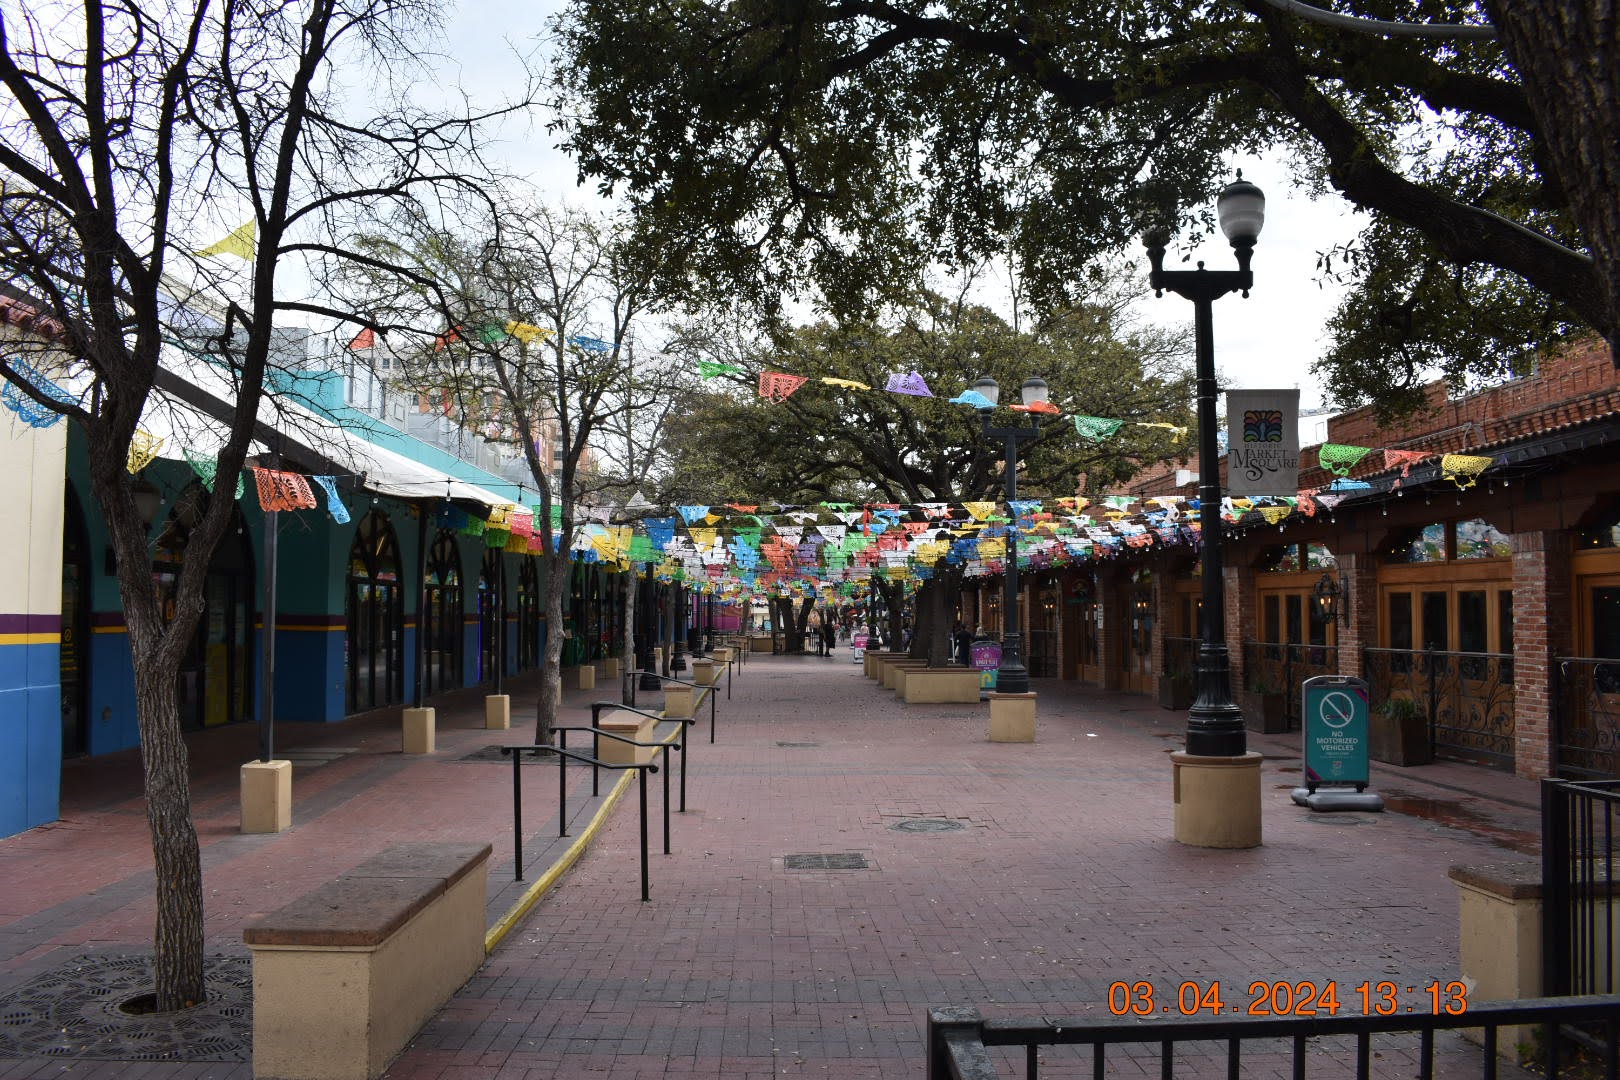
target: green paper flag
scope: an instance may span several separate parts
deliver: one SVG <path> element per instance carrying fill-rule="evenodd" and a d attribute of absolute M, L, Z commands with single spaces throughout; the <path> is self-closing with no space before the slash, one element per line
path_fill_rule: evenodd
<path fill-rule="evenodd" d="M 743 374 L 743 370 L 738 366 L 712 361 L 699 361 L 699 373 L 701 377 L 706 379 L 725 374 Z"/>

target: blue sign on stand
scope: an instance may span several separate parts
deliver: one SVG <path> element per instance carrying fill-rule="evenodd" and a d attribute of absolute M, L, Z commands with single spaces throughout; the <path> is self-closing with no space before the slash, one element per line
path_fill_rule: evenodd
<path fill-rule="evenodd" d="M 1304 738 L 1303 769 L 1307 789 L 1313 793 L 1323 785 L 1353 785 L 1357 792 L 1365 791 L 1370 779 L 1369 740 L 1369 686 L 1364 680 L 1345 676 L 1318 676 L 1302 683 L 1303 734 Z"/>

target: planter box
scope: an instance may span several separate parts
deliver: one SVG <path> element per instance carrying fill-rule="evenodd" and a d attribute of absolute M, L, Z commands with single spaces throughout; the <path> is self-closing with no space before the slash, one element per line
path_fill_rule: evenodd
<path fill-rule="evenodd" d="M 909 703 L 967 703 L 978 704 L 980 700 L 980 673 L 976 668 L 946 667 L 921 669 L 902 669 L 901 681 L 897 689 L 898 697 Z"/>
<path fill-rule="evenodd" d="M 1411 766 L 1431 763 L 1433 759 L 1426 716 L 1392 718 L 1375 709 L 1369 716 L 1369 754 L 1374 760 L 1401 766 Z"/>
<path fill-rule="evenodd" d="M 1157 689 L 1159 705 L 1164 708 L 1177 711 L 1184 711 L 1190 708 L 1194 698 L 1193 681 L 1189 678 L 1161 677 L 1158 681 Z"/>
<path fill-rule="evenodd" d="M 1261 733 L 1286 733 L 1289 729 L 1285 695 L 1256 693 L 1251 691 L 1240 691 L 1237 696 L 1247 729 Z"/>

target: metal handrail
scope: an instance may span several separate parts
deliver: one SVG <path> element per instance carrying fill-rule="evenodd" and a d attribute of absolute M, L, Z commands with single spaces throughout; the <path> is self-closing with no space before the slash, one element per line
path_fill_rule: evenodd
<path fill-rule="evenodd" d="M 680 812 L 686 812 L 686 759 L 687 749 L 684 743 L 685 727 L 700 722 L 694 717 L 667 717 L 662 714 L 610 702 L 595 702 L 590 705 L 593 730 L 599 726 L 600 714 L 603 709 L 612 709 L 618 711 L 625 711 L 658 721 L 676 722 L 682 724 L 683 741 L 674 745 L 682 751 L 680 761 Z M 593 771 L 593 795 L 595 792 L 596 775 Z"/>
<path fill-rule="evenodd" d="M 712 685 L 702 685 L 695 682 L 662 675 L 656 672 L 636 670 L 626 673 L 630 676 L 650 675 L 666 683 L 671 683 L 692 688 L 697 694 L 697 699 L 694 703 L 694 709 L 702 705 L 703 696 L 707 695 L 710 705 L 710 741 L 712 745 L 715 741 L 717 687 Z M 637 678 L 630 678 L 629 683 L 631 690 L 631 707 L 635 706 Z M 676 719 L 671 716 L 666 719 Z"/>
<path fill-rule="evenodd" d="M 1497 1075 L 1498 1031 L 1503 1026 L 1544 1024 L 1555 1030 L 1559 1025 L 1590 1021 L 1607 1028 L 1607 1038 L 1600 1047 L 1614 1076 L 1620 1027 L 1620 994 L 1471 1003 L 1457 1013 L 1415 1013 L 1384 1015 L 1282 1016 L 1209 1019 L 1171 1019 L 1056 1017 L 985 1020 L 975 1006 L 931 1009 L 928 1017 L 926 1079 L 935 1080 L 990 1080 L 999 1074 L 986 1048 L 993 1046 L 1025 1046 L 1027 1080 L 1037 1080 L 1037 1047 L 1064 1044 L 1093 1046 L 1093 1075 L 1104 1076 L 1106 1047 L 1110 1044 L 1160 1044 L 1161 1074 L 1169 1076 L 1176 1044 L 1195 1041 L 1225 1042 L 1228 1076 L 1239 1076 L 1242 1044 L 1248 1040 L 1291 1039 L 1294 1077 L 1306 1077 L 1307 1039 L 1345 1034 L 1356 1038 L 1356 1077 L 1369 1077 L 1371 1034 L 1416 1031 L 1420 1037 L 1420 1076 L 1433 1076 L 1434 1031 L 1462 1028 L 1483 1028 L 1481 1076 L 1491 1080 Z M 1561 1066 L 1557 1037 L 1546 1039 L 1547 1077 L 1557 1078 Z"/>
<path fill-rule="evenodd" d="M 568 749 L 560 745 L 523 745 L 519 746 L 502 746 L 502 756 L 511 755 L 513 762 L 515 880 L 522 880 L 521 780 L 520 766 L 523 750 L 536 757 L 545 752 L 557 754 L 559 764 L 559 836 L 566 836 L 566 759 L 571 758 L 599 767 L 618 770 L 635 769 L 638 773 L 640 808 L 640 841 L 642 902 L 649 901 L 646 773 L 660 771 L 654 763 L 608 763 Z M 613 738 L 619 738 L 611 733 L 601 732 Z"/>

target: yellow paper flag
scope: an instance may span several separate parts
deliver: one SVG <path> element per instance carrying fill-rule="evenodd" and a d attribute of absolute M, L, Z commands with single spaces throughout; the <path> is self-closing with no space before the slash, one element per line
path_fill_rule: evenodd
<path fill-rule="evenodd" d="M 552 336 L 554 331 L 526 323 L 515 321 L 509 321 L 504 328 L 506 333 L 518 339 L 525 344 L 531 344 L 536 341 Z"/>
<path fill-rule="evenodd" d="M 194 252 L 198 256 L 231 255 L 250 261 L 253 259 L 256 245 L 256 219 L 247 222 L 213 245 Z"/>

